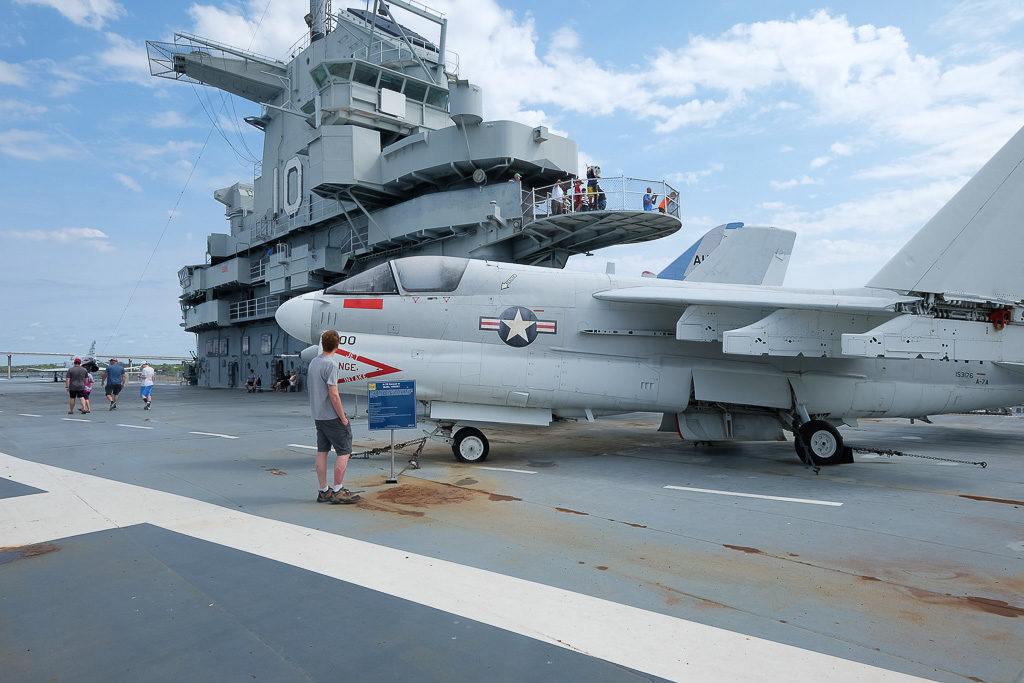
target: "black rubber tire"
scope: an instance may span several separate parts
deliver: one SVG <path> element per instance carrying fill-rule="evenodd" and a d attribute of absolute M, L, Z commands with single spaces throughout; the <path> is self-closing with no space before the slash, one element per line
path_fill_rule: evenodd
<path fill-rule="evenodd" d="M 464 427 L 455 434 L 452 449 L 457 461 L 469 463 L 477 463 L 485 461 L 489 452 L 489 443 L 487 438 L 480 430 L 470 427 Z"/>
<path fill-rule="evenodd" d="M 801 439 L 797 442 L 802 441 L 814 464 L 822 466 L 840 464 L 844 458 L 843 439 L 837 429 L 830 423 L 823 420 L 812 420 L 800 426 L 800 435 Z"/>

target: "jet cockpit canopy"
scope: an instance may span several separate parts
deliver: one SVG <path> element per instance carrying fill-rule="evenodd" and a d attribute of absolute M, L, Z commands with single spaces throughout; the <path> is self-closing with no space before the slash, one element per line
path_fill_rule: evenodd
<path fill-rule="evenodd" d="M 395 277 L 396 272 L 403 290 L 409 292 L 452 292 L 457 289 L 469 262 L 469 258 L 430 255 L 401 258 L 375 267 L 346 279 L 326 289 L 325 294 L 395 294 L 399 293 Z"/>

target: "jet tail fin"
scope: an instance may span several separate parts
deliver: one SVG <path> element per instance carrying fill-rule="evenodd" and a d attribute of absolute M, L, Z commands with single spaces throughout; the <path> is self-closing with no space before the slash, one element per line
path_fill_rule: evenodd
<path fill-rule="evenodd" d="M 1020 255 L 1024 250 L 1024 128 L 1021 128 L 981 169 L 869 282 L 866 286 L 905 292 L 943 294 L 946 299 L 966 298 L 1016 302 L 1024 300 L 1024 270 L 1020 266 Z"/>
<path fill-rule="evenodd" d="M 761 285 L 782 285 L 796 235 L 793 231 L 769 227 L 744 227 L 743 223 L 737 222 L 717 226 L 711 229 L 659 274 L 657 278 L 704 282 Z"/>

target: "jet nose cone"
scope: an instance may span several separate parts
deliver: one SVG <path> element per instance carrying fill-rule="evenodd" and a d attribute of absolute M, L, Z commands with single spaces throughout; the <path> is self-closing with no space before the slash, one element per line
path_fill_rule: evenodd
<path fill-rule="evenodd" d="M 319 340 L 313 338 L 312 321 L 312 313 L 316 303 L 314 298 L 318 293 L 309 293 L 289 300 L 282 304 L 275 313 L 275 318 L 280 327 L 290 335 L 305 342 L 315 342 Z"/>

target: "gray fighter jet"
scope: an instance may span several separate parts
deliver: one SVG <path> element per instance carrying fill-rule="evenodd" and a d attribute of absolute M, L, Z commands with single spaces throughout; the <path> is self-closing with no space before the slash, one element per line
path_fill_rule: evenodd
<path fill-rule="evenodd" d="M 436 423 L 435 435 L 448 441 L 460 461 L 480 461 L 488 456 L 488 440 L 480 428 L 495 424 L 547 425 L 554 420 L 647 411 L 663 412 L 662 430 L 677 431 L 681 438 L 700 441 L 781 440 L 791 430 L 799 458 L 807 464 L 835 464 L 851 458 L 836 427 L 864 417 L 917 417 L 1024 403 L 1024 273 L 1017 262 L 1024 249 L 1024 129 L 1020 130 L 862 290 L 814 290 L 729 282 L 730 274 L 682 279 L 620 277 L 440 256 L 400 257 L 329 287 L 288 301 L 277 312 L 278 323 L 292 335 L 315 344 L 327 328 L 340 331 L 339 380 L 344 392 L 359 392 L 376 379 L 415 379 L 424 419 Z M 782 278 L 765 269 L 754 283 Z M 764 250 L 761 263 L 778 255 Z"/>

